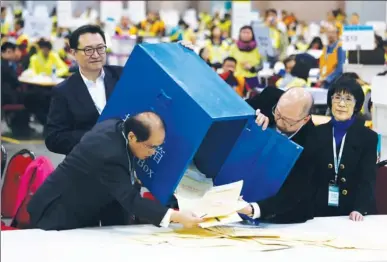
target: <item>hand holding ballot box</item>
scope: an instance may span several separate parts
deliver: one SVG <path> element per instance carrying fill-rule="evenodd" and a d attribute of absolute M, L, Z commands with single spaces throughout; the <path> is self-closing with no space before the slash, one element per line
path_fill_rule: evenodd
<path fill-rule="evenodd" d="M 264 132 L 254 123 L 255 111 L 226 84 L 197 54 L 181 45 L 168 43 L 152 44 L 137 44 L 126 64 L 124 70 L 116 87 L 99 119 L 101 121 L 111 118 L 121 118 L 144 111 L 154 111 L 165 121 L 166 135 L 164 144 L 158 148 L 150 159 L 136 161 L 136 172 L 143 185 L 163 204 L 168 204 L 189 165 L 194 163 L 200 172 L 220 185 L 224 185 L 243 180 L 242 192 L 259 192 L 259 197 L 269 197 L 278 191 L 302 149 L 273 130 Z"/>

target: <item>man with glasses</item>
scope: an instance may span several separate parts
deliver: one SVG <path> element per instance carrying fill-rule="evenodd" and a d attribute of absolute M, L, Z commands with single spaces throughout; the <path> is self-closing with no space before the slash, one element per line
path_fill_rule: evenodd
<path fill-rule="evenodd" d="M 259 218 L 264 221 L 276 223 L 289 223 L 304 222 L 312 217 L 312 197 L 313 192 L 312 185 L 312 178 L 314 171 L 314 154 L 313 135 L 315 128 L 311 118 L 311 111 L 313 104 L 313 98 L 311 94 L 303 88 L 296 87 L 289 89 L 281 95 L 277 103 L 273 106 L 271 111 L 273 123 L 270 124 L 270 119 L 257 108 L 257 114 L 256 123 L 264 129 L 269 126 L 273 126 L 280 133 L 286 136 L 294 142 L 302 146 L 304 150 L 292 169 L 282 187 L 276 195 L 267 199 L 253 203 L 249 206 L 239 211 L 241 213 L 249 216 L 253 218 Z M 264 107 L 268 107 L 267 103 Z M 279 157 L 278 161 L 282 161 Z M 272 103 L 275 100 L 271 99 Z M 259 106 L 259 104 L 254 105 Z"/>
<path fill-rule="evenodd" d="M 80 70 L 76 72 L 66 80 L 54 88 L 45 130 L 45 142 L 48 149 L 55 153 L 67 155 L 80 140 L 84 134 L 88 131 L 95 125 L 109 98 L 122 72 L 123 67 L 105 65 L 106 61 L 106 43 L 105 34 L 99 26 L 93 25 L 84 25 L 75 30 L 71 35 L 69 41 L 70 51 L 77 62 Z M 180 43 L 186 47 L 192 49 L 192 46 L 188 43 Z"/>
<path fill-rule="evenodd" d="M 134 224 L 141 221 L 166 228 L 172 222 L 179 223 L 186 227 L 195 226 L 203 220 L 188 212 L 175 211 L 164 206 L 159 202 L 140 197 L 141 182 L 136 175 L 134 158 L 145 159 L 152 156 L 158 147 L 163 144 L 165 137 L 165 125 L 160 116 L 152 112 L 145 112 L 129 117 L 125 120 L 110 119 L 96 124 L 92 130 L 86 133 L 82 139 L 65 159 L 47 179 L 31 199 L 27 209 L 30 215 L 31 226 L 45 230 L 63 230 L 88 227 Z"/>
<path fill-rule="evenodd" d="M 94 126 L 122 72 L 122 67 L 116 66 L 106 66 L 106 41 L 104 33 L 99 26 L 91 25 L 85 25 L 75 30 L 71 35 L 69 41 L 70 51 L 78 64 L 80 70 L 76 72 L 66 80 L 53 89 L 52 98 L 46 126 L 45 142 L 48 149 L 53 152 L 67 155 L 80 140 L 82 136 Z"/>

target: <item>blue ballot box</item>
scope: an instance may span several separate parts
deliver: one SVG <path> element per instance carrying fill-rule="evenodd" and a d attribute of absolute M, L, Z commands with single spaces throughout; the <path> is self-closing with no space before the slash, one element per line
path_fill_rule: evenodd
<path fill-rule="evenodd" d="M 161 203 L 165 204 L 169 201 L 189 164 L 193 161 L 194 156 L 197 155 L 194 162 L 207 168 L 209 175 L 214 176 L 218 174 L 249 119 L 254 118 L 254 110 L 231 88 L 194 52 L 178 44 L 142 44 L 135 47 L 126 64 L 123 73 L 98 121 L 116 117 L 123 118 L 127 115 L 148 111 L 153 111 L 159 114 L 166 123 L 166 136 L 165 143 L 159 147 L 153 157 L 144 161 L 138 159 L 136 170 L 138 176 L 142 182 Z"/>
<path fill-rule="evenodd" d="M 268 129 L 264 131 L 253 121 L 249 121 L 219 173 L 215 178 L 214 185 L 219 185 L 226 184 L 244 179 L 244 185 L 242 191 L 243 199 L 249 202 L 258 201 L 272 196 L 276 194 L 284 182 L 295 163 L 303 150 L 303 148 L 290 140 L 273 129 Z"/>

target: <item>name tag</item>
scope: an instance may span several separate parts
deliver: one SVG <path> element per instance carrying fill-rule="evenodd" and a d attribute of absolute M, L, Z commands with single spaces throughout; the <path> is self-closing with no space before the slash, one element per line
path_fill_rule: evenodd
<path fill-rule="evenodd" d="M 329 185 L 328 196 L 328 206 L 337 207 L 339 206 L 339 187 L 336 185 Z"/>

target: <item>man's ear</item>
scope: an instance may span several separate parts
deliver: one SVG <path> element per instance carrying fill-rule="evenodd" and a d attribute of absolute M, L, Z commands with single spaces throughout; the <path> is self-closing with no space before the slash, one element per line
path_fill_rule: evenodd
<path fill-rule="evenodd" d="M 137 139 L 135 135 L 131 130 L 128 134 L 128 141 L 132 142 L 136 142 L 137 140 Z"/>
<path fill-rule="evenodd" d="M 70 51 L 71 55 L 75 56 L 76 50 L 72 49 L 70 49 Z"/>

